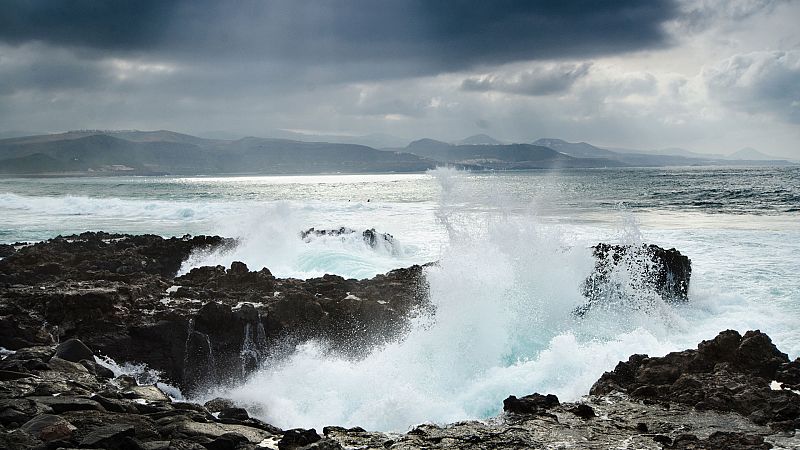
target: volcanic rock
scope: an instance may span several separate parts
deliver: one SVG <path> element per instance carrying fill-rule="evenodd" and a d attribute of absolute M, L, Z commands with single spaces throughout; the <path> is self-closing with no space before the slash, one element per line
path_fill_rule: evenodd
<path fill-rule="evenodd" d="M 652 244 L 636 246 L 630 245 L 613 245 L 600 243 L 592 248 L 596 263 L 593 271 L 583 283 L 582 290 L 588 302 L 575 310 L 576 315 L 585 315 L 591 308 L 601 305 L 608 307 L 616 305 L 628 305 L 638 307 L 646 306 L 641 304 L 644 293 L 651 292 L 668 302 L 684 302 L 688 300 L 688 292 L 691 275 L 691 260 L 674 248 L 668 250 Z"/>
<path fill-rule="evenodd" d="M 536 393 L 520 398 L 511 395 L 503 401 L 503 411 L 520 414 L 541 414 L 554 407 L 560 404 L 558 397 L 552 394 L 543 395 Z"/>
<path fill-rule="evenodd" d="M 69 339 L 59 344 L 56 348 L 55 357 L 61 358 L 61 359 L 73 362 L 79 362 L 82 360 L 93 360 L 93 353 L 88 347 L 79 340 L 72 338 L 74 339 Z"/>
<path fill-rule="evenodd" d="M 714 340 L 700 342 L 698 349 L 671 353 L 659 358 L 650 358 L 645 355 L 634 355 L 626 362 L 620 362 L 613 371 L 607 372 L 595 383 L 590 392 L 594 395 L 604 395 L 615 391 L 624 392 L 635 398 L 667 403 L 676 402 L 687 404 L 699 409 L 710 409 L 722 411 L 735 411 L 760 424 L 777 423 L 779 427 L 791 427 L 800 417 L 800 395 L 789 389 L 773 389 L 770 383 L 779 376 L 792 370 L 787 356 L 776 348 L 768 336 L 758 331 L 749 331 L 743 336 L 732 329 L 720 333 Z"/>
<path fill-rule="evenodd" d="M 312 227 L 307 230 L 301 232 L 300 236 L 304 241 L 309 242 L 312 237 L 329 236 L 336 236 L 341 237 L 358 233 L 357 231 L 349 228 L 343 227 L 336 229 L 316 229 Z M 378 232 L 373 228 L 371 229 L 367 229 L 360 233 L 363 240 L 366 244 L 373 248 L 377 247 L 380 243 L 385 243 L 391 246 L 394 244 L 394 238 L 391 234 Z"/>

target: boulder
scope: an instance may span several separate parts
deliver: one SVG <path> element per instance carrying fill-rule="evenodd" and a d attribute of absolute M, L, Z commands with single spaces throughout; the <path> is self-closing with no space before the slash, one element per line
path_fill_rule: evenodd
<path fill-rule="evenodd" d="M 20 428 L 31 435 L 40 440 L 46 442 L 64 440 L 69 439 L 77 428 L 70 423 L 57 415 L 45 414 L 41 414 L 24 423 Z"/>
<path fill-rule="evenodd" d="M 306 242 L 310 242 L 313 237 L 329 236 L 342 237 L 350 235 L 355 235 L 360 232 L 346 227 L 341 227 L 337 229 L 316 229 L 312 227 L 300 233 L 300 237 Z M 364 243 L 373 248 L 375 248 L 379 245 L 384 243 L 391 247 L 394 246 L 395 239 L 391 234 L 378 232 L 374 228 L 364 230 L 360 234 Z"/>
<path fill-rule="evenodd" d="M 133 425 L 127 424 L 110 424 L 96 429 L 84 436 L 80 443 L 80 447 L 97 448 L 120 448 L 126 438 L 131 438 L 135 436 L 135 430 Z"/>
<path fill-rule="evenodd" d="M 81 341 L 73 338 L 59 344 L 56 348 L 55 356 L 62 359 L 76 363 L 82 360 L 87 360 L 94 361 L 94 356 L 91 350 Z"/>
<path fill-rule="evenodd" d="M 504 400 L 503 405 L 504 411 L 519 414 L 541 414 L 554 407 L 560 404 L 558 397 L 552 394 L 543 395 L 535 393 L 519 398 L 514 396 L 510 396 Z"/>
<path fill-rule="evenodd" d="M 278 448 L 281 450 L 288 450 L 306 446 L 314 443 L 323 439 L 317 433 L 315 429 L 306 429 L 298 428 L 296 429 L 285 430 L 282 437 L 278 443 Z"/>
<path fill-rule="evenodd" d="M 604 373 L 589 391 L 593 395 L 605 395 L 615 391 L 624 392 L 635 398 L 667 403 L 676 402 L 693 406 L 698 409 L 738 412 L 759 424 L 773 423 L 777 427 L 791 427 L 800 417 L 800 395 L 790 389 L 774 389 L 771 382 L 782 376 L 791 364 L 787 356 L 776 348 L 767 335 L 758 331 L 749 331 L 743 336 L 733 330 L 725 330 L 712 340 L 700 342 L 697 349 L 671 353 L 659 358 L 649 358 L 645 355 L 634 355 L 626 362 L 620 362 L 613 371 Z"/>
<path fill-rule="evenodd" d="M 584 282 L 582 288 L 583 295 L 588 299 L 587 303 L 576 309 L 574 314 L 581 315 L 586 314 L 591 308 L 601 305 L 608 307 L 616 305 L 622 305 L 638 307 L 647 306 L 640 304 L 645 293 L 650 292 L 668 302 L 688 302 L 688 292 L 691 275 L 691 260 L 675 249 L 664 249 L 656 245 L 613 245 L 601 243 L 591 248 L 596 261 L 594 269 Z M 631 292 L 636 293 L 634 298 L 629 297 Z"/>

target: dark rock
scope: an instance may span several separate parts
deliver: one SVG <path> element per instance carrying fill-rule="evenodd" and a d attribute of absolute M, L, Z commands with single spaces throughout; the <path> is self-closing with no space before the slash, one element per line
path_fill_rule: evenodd
<path fill-rule="evenodd" d="M 0 258 L 4 258 L 10 256 L 14 253 L 16 252 L 16 248 L 14 245 L 6 244 L 0 244 Z"/>
<path fill-rule="evenodd" d="M 219 413 L 219 419 L 232 419 L 241 421 L 249 419 L 249 415 L 245 409 L 233 407 L 234 408 L 228 408 L 222 409 Z"/>
<path fill-rule="evenodd" d="M 321 438 L 317 433 L 315 429 L 304 429 L 298 428 L 296 429 L 285 430 L 282 437 L 278 443 L 278 447 L 280 450 L 293 449 L 311 444 L 320 440 Z"/>
<path fill-rule="evenodd" d="M 540 414 L 551 408 L 559 405 L 560 403 L 557 397 L 552 394 L 543 395 L 535 393 L 530 395 L 519 398 L 514 396 L 510 396 L 504 400 L 503 405 L 504 411 L 519 414 Z"/>
<path fill-rule="evenodd" d="M 225 409 L 231 408 L 235 408 L 236 406 L 232 400 L 218 397 L 208 401 L 203 405 L 211 412 L 220 412 Z"/>
<path fill-rule="evenodd" d="M 103 448 L 119 448 L 126 437 L 135 437 L 135 430 L 133 426 L 128 424 L 113 424 L 101 427 L 87 434 L 80 442 L 80 447 L 94 448 L 98 447 Z"/>
<path fill-rule="evenodd" d="M 588 419 L 596 417 L 595 411 L 591 406 L 584 404 L 579 404 L 570 410 L 574 414 L 579 417 L 583 419 Z"/>
<path fill-rule="evenodd" d="M 129 402 L 124 401 L 116 399 L 110 399 L 98 394 L 93 394 L 90 398 L 98 403 L 106 410 L 111 412 L 128 413 L 138 413 L 138 409 L 133 405 Z"/>
<path fill-rule="evenodd" d="M 6 370 L 0 370 L 0 381 L 8 381 L 23 378 L 27 378 L 33 376 L 30 372 L 21 372 Z"/>
<path fill-rule="evenodd" d="M 606 372 L 595 384 L 589 392 L 593 395 L 604 395 L 615 391 L 624 392 L 639 400 L 662 402 L 677 402 L 703 409 L 737 412 L 760 424 L 798 420 L 800 416 L 800 395 L 788 390 L 773 390 L 769 383 L 783 374 L 790 364 L 788 357 L 774 346 L 768 336 L 758 331 L 748 331 L 743 337 L 737 331 L 730 330 L 720 333 L 714 340 L 700 342 L 698 349 L 670 353 L 660 358 L 649 358 L 643 355 L 634 355 L 626 362 L 620 362 L 612 372 Z"/>
<path fill-rule="evenodd" d="M 241 434 L 232 432 L 230 433 L 226 433 L 207 443 L 203 444 L 204 447 L 209 450 L 236 450 L 241 448 L 245 445 L 249 443 L 248 439 Z"/>
<path fill-rule="evenodd" d="M 318 441 L 302 447 L 301 446 L 302 450 L 343 450 L 342 445 L 335 441 L 327 438 L 323 438 Z"/>
<path fill-rule="evenodd" d="M 70 438 L 77 428 L 59 416 L 48 414 L 42 414 L 35 417 L 29 421 L 23 424 L 20 428 L 34 437 L 42 441 L 46 442 L 64 440 Z"/>
<path fill-rule="evenodd" d="M 41 414 L 51 414 L 55 411 L 50 407 L 36 402 L 28 398 L 11 398 L 7 399 L 0 399 L 0 424 L 7 426 L 14 424 L 20 425 Z"/>
<path fill-rule="evenodd" d="M 734 432 L 718 432 L 713 433 L 706 439 L 700 439 L 696 436 L 688 434 L 677 437 L 667 448 L 685 450 L 695 449 L 714 450 L 751 450 L 762 449 L 767 450 L 773 447 L 771 444 L 765 442 L 763 436 Z"/>
<path fill-rule="evenodd" d="M 317 229 L 313 228 L 300 232 L 300 236 L 304 241 L 309 242 L 312 237 L 329 236 L 336 236 L 338 237 L 350 235 L 358 233 L 357 231 L 349 228 L 343 227 L 336 229 Z M 380 243 L 385 242 L 390 245 L 394 245 L 394 238 L 391 234 L 378 232 L 373 228 L 362 231 L 361 234 L 364 243 L 374 248 Z"/>
<path fill-rule="evenodd" d="M 5 449 L 25 449 L 42 448 L 43 442 L 26 432 L 20 429 L 16 429 L 9 432 L 0 432 L 0 448 Z"/>
<path fill-rule="evenodd" d="M 92 360 L 83 360 L 79 362 L 91 372 L 100 378 L 104 378 L 109 379 L 115 378 L 114 372 L 110 369 Z"/>
<path fill-rule="evenodd" d="M 73 411 L 92 410 L 101 411 L 105 410 L 99 403 L 91 399 L 71 396 L 35 396 L 29 398 L 43 405 L 50 407 L 56 414 L 60 414 L 64 412 Z"/>
<path fill-rule="evenodd" d="M 619 305 L 642 307 L 640 296 L 642 291 L 653 291 L 669 302 L 683 302 L 688 300 L 688 291 L 691 275 L 691 260 L 675 249 L 667 250 L 653 244 L 637 246 L 601 244 L 592 247 L 596 262 L 593 273 L 585 280 L 582 288 L 584 296 L 588 299 L 587 303 L 577 308 L 574 312 L 578 315 L 584 315 L 594 307 L 600 305 L 607 307 Z M 637 292 L 637 298 L 629 298 L 628 292 Z M 617 275 L 618 270 L 624 272 L 621 277 Z"/>

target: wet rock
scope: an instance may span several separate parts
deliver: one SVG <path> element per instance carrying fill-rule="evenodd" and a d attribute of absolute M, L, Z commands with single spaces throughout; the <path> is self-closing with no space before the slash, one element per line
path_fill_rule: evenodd
<path fill-rule="evenodd" d="M 640 305 L 642 292 L 654 292 L 664 300 L 670 302 L 683 302 L 688 300 L 688 290 L 691 277 L 691 260 L 674 248 L 668 250 L 652 244 L 636 246 L 626 245 L 613 245 L 600 243 L 592 248 L 596 263 L 593 271 L 583 284 L 583 295 L 588 299 L 587 303 L 573 311 L 580 316 L 585 314 L 598 305 L 609 307 L 620 305 L 639 307 L 647 305 Z M 633 299 L 628 293 L 635 293 Z"/>
<path fill-rule="evenodd" d="M 278 448 L 281 450 L 295 449 L 299 447 L 303 447 L 321 440 L 322 439 L 317 433 L 315 429 L 304 429 L 298 428 L 284 431 L 283 436 L 278 443 Z"/>
<path fill-rule="evenodd" d="M 89 370 L 83 365 L 79 363 L 73 362 L 56 357 L 53 357 L 47 364 L 50 370 L 54 370 L 66 373 L 87 374 L 89 373 Z"/>
<path fill-rule="evenodd" d="M 117 448 L 121 447 L 126 438 L 135 437 L 135 431 L 133 426 L 128 424 L 111 424 L 97 429 L 89 433 L 81 440 L 80 447 L 98 448 Z"/>
<path fill-rule="evenodd" d="M 48 406 L 36 402 L 28 398 L 9 398 L 7 399 L 0 399 L 0 424 L 7 426 L 20 425 L 30 420 L 36 416 L 44 414 L 53 414 L 53 409 Z"/>
<path fill-rule="evenodd" d="M 203 405 L 211 412 L 220 412 L 225 409 L 232 408 L 236 407 L 235 403 L 229 399 L 218 397 L 208 401 Z"/>
<path fill-rule="evenodd" d="M 35 417 L 21 426 L 20 429 L 28 433 L 32 436 L 44 442 L 63 440 L 69 439 L 77 428 L 59 416 L 48 414 L 42 414 Z"/>
<path fill-rule="evenodd" d="M 209 450 L 236 450 L 242 448 L 249 444 L 249 440 L 243 435 L 239 433 L 232 433 L 226 433 L 207 443 L 203 444 L 204 447 Z"/>
<path fill-rule="evenodd" d="M 122 392 L 123 397 L 131 399 L 141 399 L 150 402 L 166 402 L 170 401 L 169 396 L 156 386 L 152 385 L 140 386 L 131 386 Z"/>
<path fill-rule="evenodd" d="M 554 407 L 560 404 L 558 397 L 552 394 L 543 395 L 536 393 L 519 398 L 514 396 L 510 396 L 504 400 L 503 405 L 504 411 L 519 414 L 541 414 Z"/>
<path fill-rule="evenodd" d="M 234 408 L 228 408 L 222 409 L 219 413 L 219 419 L 231 419 L 239 421 L 245 420 L 249 419 L 249 415 L 245 409 L 233 407 Z"/>
<path fill-rule="evenodd" d="M 16 248 L 14 245 L 8 244 L 0 244 L 0 258 L 4 258 L 12 255 L 12 254 L 16 252 Z"/>
<path fill-rule="evenodd" d="M 734 432 L 718 432 L 713 433 L 707 439 L 701 439 L 694 435 L 688 434 L 677 437 L 671 444 L 664 447 L 669 449 L 692 450 L 698 449 L 709 450 L 753 450 L 762 449 L 767 450 L 773 448 L 773 445 L 765 442 L 763 436 Z"/>
<path fill-rule="evenodd" d="M 94 356 L 91 350 L 81 341 L 73 338 L 74 339 L 69 339 L 59 344 L 56 348 L 55 356 L 62 359 L 73 362 L 79 362 L 82 360 L 87 360 L 94 361 Z"/>
<path fill-rule="evenodd" d="M 596 417 L 595 411 L 591 406 L 584 404 L 580 404 L 569 410 L 575 415 L 584 419 L 588 419 Z M 637 427 L 638 429 L 638 424 Z"/>
<path fill-rule="evenodd" d="M 697 349 L 670 353 L 660 358 L 649 358 L 644 355 L 634 355 L 626 362 L 620 362 L 612 372 L 606 372 L 595 384 L 589 392 L 594 395 L 603 395 L 616 391 L 628 393 L 634 398 L 664 402 L 677 402 L 694 406 L 699 409 L 708 409 L 737 412 L 760 424 L 798 420 L 800 416 L 800 395 L 786 389 L 773 390 L 770 383 L 779 376 L 779 370 L 788 368 L 789 358 L 774 346 L 768 336 L 758 331 L 749 331 L 743 336 L 731 329 L 720 333 L 714 340 L 700 342 Z"/>
<path fill-rule="evenodd" d="M 51 408 L 56 414 L 60 414 L 64 412 L 73 411 L 91 410 L 102 411 L 106 410 L 97 402 L 87 398 L 72 396 L 31 396 L 30 399 L 38 403 Z"/>
<path fill-rule="evenodd" d="M 36 448 L 43 444 L 43 442 L 21 429 L 16 429 L 6 433 L 4 432 L 0 433 L 0 448 L 7 449 L 31 449 Z"/>
<path fill-rule="evenodd" d="M 344 227 L 336 229 L 317 229 L 313 228 L 300 232 L 300 236 L 304 241 L 309 242 L 313 237 L 330 236 L 342 237 L 359 233 L 355 230 Z M 374 248 L 384 242 L 390 246 L 394 244 L 394 238 L 391 234 L 378 232 L 373 228 L 364 231 L 360 233 L 364 243 Z"/>

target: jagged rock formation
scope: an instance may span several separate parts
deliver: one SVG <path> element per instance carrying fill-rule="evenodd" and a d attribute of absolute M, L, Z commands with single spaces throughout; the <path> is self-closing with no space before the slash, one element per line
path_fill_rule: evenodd
<path fill-rule="evenodd" d="M 202 405 L 171 398 L 161 388 L 112 371 L 92 360 L 72 362 L 59 357 L 59 349 L 51 345 L 21 349 L 0 359 L 0 448 L 17 449 L 95 448 L 110 449 L 227 449 L 252 450 L 256 448 L 301 449 L 413 449 L 553 448 L 732 449 L 796 448 L 800 443 L 793 430 L 770 428 L 734 412 L 694 408 L 679 401 L 671 403 L 631 400 L 617 391 L 587 398 L 577 403 L 562 403 L 553 395 L 532 394 L 518 399 L 512 396 L 504 402 L 506 413 L 484 422 L 469 421 L 446 425 L 419 425 L 404 434 L 373 432 L 356 427 L 325 426 L 320 433 L 313 429 L 282 430 L 251 416 L 247 410 L 226 399 L 214 399 Z M 745 374 L 755 377 L 772 370 L 774 351 L 765 357 L 737 360 Z M 701 344 L 704 349 L 730 339 L 732 332 L 725 332 L 715 339 Z M 756 332 L 749 332 L 749 339 L 764 341 L 767 337 Z M 606 373 L 596 386 L 617 387 L 606 382 L 610 375 Z M 86 346 L 80 341 L 74 341 L 68 347 L 82 349 Z M 800 395 L 787 390 L 797 406 Z M 758 344 L 749 349 L 754 351 L 769 348 Z"/>
<path fill-rule="evenodd" d="M 139 361 L 163 372 L 168 379 L 189 391 L 200 385 L 244 376 L 268 358 L 281 356 L 295 347 L 291 344 L 315 338 L 329 343 L 332 349 L 353 355 L 383 341 L 401 336 L 411 310 L 424 303 L 426 292 L 421 266 L 395 270 L 368 280 L 349 280 L 333 275 L 305 280 L 275 278 L 268 270 L 250 271 L 244 263 L 234 262 L 231 267 L 201 267 L 175 279 L 182 261 L 193 251 L 209 251 L 236 244 L 233 240 L 216 237 L 172 238 L 85 233 L 76 237 L 58 238 L 23 248 L 0 262 L 0 328 L 0 347 L 15 349 L 37 345 L 46 345 L 78 335 L 96 351 L 122 361 Z"/>
<path fill-rule="evenodd" d="M 312 227 L 307 230 L 301 232 L 301 238 L 307 242 L 313 237 L 328 236 L 339 236 L 341 237 L 358 233 L 357 231 L 349 228 L 343 227 L 336 229 L 316 229 Z M 374 249 L 379 243 L 385 243 L 390 246 L 394 244 L 394 238 L 391 234 L 378 232 L 373 228 L 371 229 L 367 229 L 360 233 L 365 243 Z"/>
<path fill-rule="evenodd" d="M 628 393 L 632 398 L 650 401 L 685 404 L 703 410 L 735 411 L 762 425 L 767 424 L 774 429 L 790 431 L 800 427 L 800 395 L 796 392 L 800 384 L 800 358 L 792 361 L 775 347 L 768 336 L 758 331 L 749 331 L 743 336 L 733 330 L 726 330 L 712 340 L 701 342 L 697 349 L 670 353 L 660 358 L 650 358 L 645 355 L 632 355 L 628 361 L 619 363 L 613 371 L 607 372 L 595 383 L 590 392 L 594 395 L 602 395 L 617 391 Z"/>
<path fill-rule="evenodd" d="M 651 292 L 667 302 L 677 302 L 688 301 L 688 292 L 691 275 L 691 260 L 674 248 L 668 250 L 652 244 L 636 246 L 626 245 L 613 245 L 600 243 L 592 248 L 596 262 L 594 270 L 585 281 L 582 288 L 583 294 L 588 299 L 587 303 L 576 310 L 576 314 L 581 315 L 596 307 L 611 307 L 622 305 L 641 307 L 647 300 L 646 295 Z"/>

